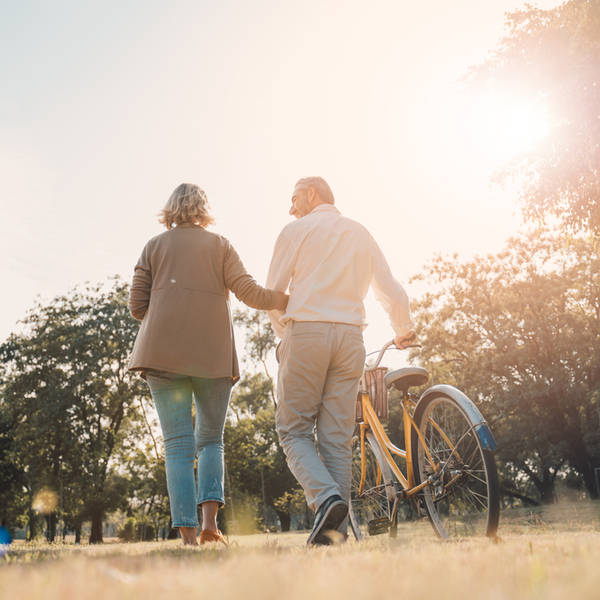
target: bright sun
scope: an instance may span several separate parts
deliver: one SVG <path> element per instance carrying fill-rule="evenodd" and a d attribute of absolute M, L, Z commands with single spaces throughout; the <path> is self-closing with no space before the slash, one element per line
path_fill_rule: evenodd
<path fill-rule="evenodd" d="M 513 102 L 503 102 L 492 99 L 479 102 L 473 106 L 469 118 L 469 133 L 472 143 L 501 162 L 505 162 L 534 143 L 542 139 L 549 132 L 549 126 L 544 115 L 530 106 Z"/>

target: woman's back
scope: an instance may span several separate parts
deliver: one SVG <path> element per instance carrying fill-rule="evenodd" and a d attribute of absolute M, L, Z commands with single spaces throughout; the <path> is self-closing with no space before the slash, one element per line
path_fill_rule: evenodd
<path fill-rule="evenodd" d="M 173 372 L 192 376 L 213 378 L 226 377 L 239 378 L 239 369 L 234 344 L 228 300 L 229 289 L 250 306 L 271 307 L 276 301 L 275 293 L 258 285 L 245 270 L 241 261 L 228 240 L 197 225 L 180 225 L 151 239 L 144 249 L 136 267 L 130 293 L 129 305 L 132 315 L 142 321 L 130 364 L 130 369 L 143 371 L 148 369 Z"/>

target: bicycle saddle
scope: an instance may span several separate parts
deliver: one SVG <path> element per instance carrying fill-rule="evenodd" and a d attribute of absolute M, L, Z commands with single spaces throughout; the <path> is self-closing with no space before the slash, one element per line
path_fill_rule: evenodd
<path fill-rule="evenodd" d="M 426 369 L 419 367 L 407 367 L 392 371 L 386 374 L 384 378 L 385 385 L 389 390 L 393 387 L 405 393 L 411 387 L 425 385 L 429 380 L 429 374 Z"/>

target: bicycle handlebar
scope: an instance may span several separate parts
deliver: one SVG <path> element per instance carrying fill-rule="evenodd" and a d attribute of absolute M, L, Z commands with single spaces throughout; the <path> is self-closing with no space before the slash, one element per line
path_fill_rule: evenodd
<path fill-rule="evenodd" d="M 392 341 L 386 343 L 379 352 L 379 353 L 375 362 L 371 367 L 365 367 L 364 371 L 369 372 L 375 370 L 379 365 L 386 351 L 392 346 L 397 349 L 401 350 L 411 348 L 422 348 L 421 344 L 412 344 L 402 347 L 404 348 L 399 348 L 394 345 L 394 340 L 390 340 Z"/>
<path fill-rule="evenodd" d="M 375 370 L 379 365 L 386 351 L 393 345 L 394 345 L 394 340 L 392 340 L 384 344 L 384 345 L 380 351 L 375 362 L 371 367 L 367 367 L 365 368 L 365 372 L 367 372 Z"/>

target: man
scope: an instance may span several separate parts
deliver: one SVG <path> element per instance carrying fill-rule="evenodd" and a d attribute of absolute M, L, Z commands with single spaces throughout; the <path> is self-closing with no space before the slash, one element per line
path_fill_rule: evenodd
<path fill-rule="evenodd" d="M 403 288 L 393 277 L 384 256 L 367 230 L 360 224 L 342 216 L 335 206 L 331 189 L 322 177 L 310 177 L 299 180 L 293 192 L 290 214 L 299 219 L 283 229 L 276 243 L 267 281 L 268 288 L 284 292 L 289 288 L 289 302 L 285 311 L 272 310 L 268 314 L 275 331 L 283 339 L 279 348 L 278 403 L 276 417 L 277 431 L 291 471 L 304 489 L 308 504 L 316 513 L 314 526 L 307 545 L 325 545 L 333 542 L 332 530 L 343 532 L 348 510 L 351 482 L 351 438 L 354 427 L 356 397 L 365 359 L 362 331 L 365 326 L 364 299 L 370 285 L 389 316 L 395 333 L 395 344 L 401 348 L 414 338 L 415 332 L 407 295 Z M 316 427 L 317 448 L 314 435 Z"/>

